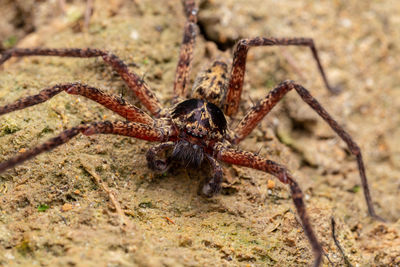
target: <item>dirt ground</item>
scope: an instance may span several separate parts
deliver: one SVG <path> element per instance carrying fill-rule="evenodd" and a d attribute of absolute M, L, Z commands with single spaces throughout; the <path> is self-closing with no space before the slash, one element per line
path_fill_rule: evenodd
<path fill-rule="evenodd" d="M 337 135 L 292 91 L 239 146 L 288 166 L 305 193 L 308 213 L 325 251 L 324 266 L 400 266 L 400 6 L 393 1 L 335 1 L 210 0 L 200 2 L 199 27 L 192 77 L 214 58 L 231 56 L 234 42 L 243 37 L 267 36 L 284 37 L 311 37 L 315 40 L 330 81 L 343 89 L 340 95 L 332 95 L 325 89 L 309 50 L 301 47 L 269 48 L 255 48 L 250 51 L 241 109 L 231 121 L 233 127 L 252 103 L 264 97 L 280 80 L 293 79 L 304 85 L 351 134 L 362 149 L 375 208 L 378 214 L 386 219 L 385 223 L 374 221 L 368 216 L 355 159 Z M 132 138 L 102 135 L 89 137 L 80 136 L 49 153 L 44 154 L 0 175 L 0 265 L 12 266 L 308 266 L 312 261 L 311 248 L 299 222 L 287 188 L 271 176 L 255 170 L 227 165 L 222 193 L 208 200 L 197 194 L 199 184 L 208 172 L 177 169 L 162 175 L 153 174 L 147 167 L 144 154 L 152 144 Z M 94 0 L 94 11 L 88 28 L 83 27 L 84 1 L 66 1 L 64 13 L 56 1 L 14 1 L 0 0 L 0 39 L 3 47 L 89 47 L 111 50 L 127 62 L 131 70 L 144 78 L 165 105 L 170 105 L 174 75 L 185 20 L 180 1 L 120 0 Z M 0 68 L 0 106 L 26 95 L 31 95 L 46 87 L 60 83 L 80 81 L 125 97 L 131 103 L 141 106 L 117 75 L 99 59 L 74 59 L 47 57 L 12 59 Z M 62 94 L 45 103 L 0 117 L 0 161 L 5 160 L 56 135 L 63 130 L 85 122 L 122 119 L 99 105 L 81 97 Z M 337 223 L 337 237 L 348 259 L 347 264 L 333 241 L 330 222 L 332 215 Z M 105 189 L 94 180 L 98 176 L 114 194 L 123 211 L 119 216 Z"/>

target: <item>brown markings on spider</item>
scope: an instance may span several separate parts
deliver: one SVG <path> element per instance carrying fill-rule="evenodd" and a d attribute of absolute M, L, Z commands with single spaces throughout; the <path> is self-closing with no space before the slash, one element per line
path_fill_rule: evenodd
<path fill-rule="evenodd" d="M 295 179 L 284 166 L 253 153 L 237 149 L 236 145 L 240 143 L 287 93 L 293 90 L 334 130 L 347 145 L 351 153 L 356 157 L 369 214 L 376 219 L 380 219 L 376 214 L 373 207 L 360 148 L 346 131 L 342 128 L 304 87 L 292 81 L 283 82 L 270 91 L 265 98 L 251 108 L 235 128 L 230 131 L 223 110 L 227 116 L 234 115 L 237 111 L 244 80 L 247 52 L 251 47 L 260 46 L 287 45 L 304 46 L 310 48 L 326 87 L 331 91 L 336 91 L 329 84 L 312 39 L 304 38 L 267 38 L 261 37 L 240 40 L 234 50 L 232 63 L 229 76 L 227 64 L 221 61 L 214 61 L 209 68 L 199 74 L 194 84 L 191 96 L 186 101 L 189 75 L 192 60 L 196 33 L 197 9 L 194 0 L 184 0 L 184 10 L 187 18 L 174 84 L 174 107 L 164 108 L 150 88 L 138 75 L 130 71 L 125 63 L 110 52 L 96 49 L 81 49 L 77 48 L 57 49 L 38 48 L 30 49 L 15 48 L 1 52 L 0 65 L 12 57 L 36 56 L 85 57 L 100 57 L 116 71 L 154 118 L 121 98 L 108 94 L 99 89 L 77 83 L 56 85 L 43 90 L 36 95 L 22 98 L 14 103 L 0 107 L 0 115 L 41 103 L 64 91 L 68 93 L 86 97 L 117 113 L 128 121 L 103 121 L 84 124 L 68 129 L 44 143 L 6 161 L 0 163 L 0 173 L 43 152 L 51 150 L 81 133 L 85 135 L 104 134 L 122 135 L 161 143 L 149 149 L 146 155 L 149 168 L 158 171 L 164 171 L 176 163 L 198 169 L 203 164 L 209 164 L 212 172 L 200 191 L 209 198 L 220 190 L 223 172 L 219 162 L 229 163 L 256 169 L 273 175 L 289 186 L 292 198 L 305 232 L 315 255 L 314 266 L 319 266 L 322 261 L 323 249 L 313 230 L 307 214 L 302 192 Z M 159 158 L 163 151 L 169 151 L 167 158 Z"/>
<path fill-rule="evenodd" d="M 218 60 L 213 62 L 211 66 L 204 71 L 200 72 L 195 81 L 193 88 L 191 97 L 199 99 L 203 99 L 218 106 L 222 109 L 226 97 L 227 87 L 228 67 L 226 63 L 222 61 Z"/>

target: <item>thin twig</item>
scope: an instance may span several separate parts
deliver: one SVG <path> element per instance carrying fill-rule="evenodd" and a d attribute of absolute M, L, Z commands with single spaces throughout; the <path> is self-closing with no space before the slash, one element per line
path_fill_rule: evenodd
<path fill-rule="evenodd" d="M 335 227 L 336 223 L 333 216 L 331 217 L 332 235 L 332 236 L 334 240 L 335 244 L 339 250 L 342 255 L 345 262 L 348 267 L 353 267 L 353 266 L 350 262 L 348 258 L 345 254 L 344 251 L 341 246 L 339 242 L 336 237 L 335 232 Z"/>
<path fill-rule="evenodd" d="M 93 0 L 87 0 L 85 11 L 84 18 L 84 29 L 87 30 L 88 30 L 91 16 L 92 16 L 93 10 Z"/>
<path fill-rule="evenodd" d="M 165 217 L 165 218 L 169 223 L 174 224 L 175 224 L 174 221 L 172 221 L 169 217 Z"/>
<path fill-rule="evenodd" d="M 287 214 L 285 213 L 289 212 L 293 214 L 296 221 L 299 225 L 303 225 L 302 224 L 300 220 L 296 214 L 293 210 L 289 208 L 289 209 L 284 212 L 283 214 Z M 334 263 L 333 263 L 329 257 L 328 253 L 326 252 L 324 248 L 322 250 L 324 255 L 327 259 L 331 265 L 331 266 L 335 267 Z"/>
<path fill-rule="evenodd" d="M 62 219 L 66 226 L 67 225 L 68 226 L 69 225 L 65 217 L 61 215 L 59 215 L 61 219 Z"/>
<path fill-rule="evenodd" d="M 126 227 L 128 230 L 132 227 L 131 223 L 127 217 L 126 217 L 124 212 L 121 207 L 115 195 L 115 193 L 110 190 L 106 183 L 101 179 L 92 166 L 82 163 L 83 168 L 91 175 L 96 183 L 102 190 L 106 192 L 109 198 L 109 199 L 115 208 L 117 214 L 119 218 L 120 224 L 120 225 L 124 231 Z"/>
<path fill-rule="evenodd" d="M 58 2 L 60 10 L 61 10 L 63 16 L 64 15 L 66 14 L 66 7 L 65 0 L 59 0 Z"/>
<path fill-rule="evenodd" d="M 331 266 L 335 267 L 334 263 L 333 263 L 329 257 L 328 253 L 324 250 L 326 249 L 323 249 L 323 253 L 328 260 Z"/>

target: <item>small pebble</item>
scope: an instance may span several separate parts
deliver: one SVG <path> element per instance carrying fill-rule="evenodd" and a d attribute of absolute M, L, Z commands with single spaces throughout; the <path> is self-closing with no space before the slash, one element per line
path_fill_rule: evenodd
<path fill-rule="evenodd" d="M 70 203 L 66 203 L 62 206 L 61 211 L 64 212 L 65 212 L 73 209 L 73 205 L 69 204 Z"/>
<path fill-rule="evenodd" d="M 269 189 L 273 189 L 275 186 L 275 182 L 274 181 L 269 179 L 267 182 L 267 188 Z"/>

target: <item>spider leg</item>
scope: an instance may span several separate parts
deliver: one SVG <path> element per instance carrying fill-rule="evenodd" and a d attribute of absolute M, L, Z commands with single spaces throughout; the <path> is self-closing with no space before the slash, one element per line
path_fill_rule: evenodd
<path fill-rule="evenodd" d="M 223 175 L 223 171 L 220 165 L 217 160 L 216 160 L 212 157 L 210 155 L 206 154 L 206 158 L 210 164 L 212 169 L 212 178 L 205 183 L 202 188 L 202 192 L 205 196 L 210 197 L 219 192 L 221 188 L 222 179 Z"/>
<path fill-rule="evenodd" d="M 244 80 L 247 54 L 251 47 L 262 46 L 305 46 L 310 48 L 326 87 L 331 93 L 337 93 L 339 89 L 330 86 L 324 70 L 320 61 L 313 39 L 309 38 L 267 38 L 257 37 L 252 39 L 243 39 L 238 42 L 234 54 L 231 72 L 231 77 L 229 83 L 226 102 L 226 114 L 230 116 L 236 113 L 238 109 L 241 94 Z"/>
<path fill-rule="evenodd" d="M 168 149 L 170 149 L 175 145 L 174 142 L 165 142 L 167 143 L 162 143 L 153 147 L 150 148 L 146 154 L 146 159 L 148 163 L 148 167 L 153 170 L 159 172 L 163 172 L 167 171 L 170 166 L 170 159 L 168 158 L 164 160 L 158 159 L 157 158 L 158 154 Z"/>
<path fill-rule="evenodd" d="M 247 167 L 263 171 L 273 175 L 279 179 L 283 183 L 289 185 L 291 192 L 291 196 L 295 205 L 298 214 L 302 223 L 303 228 L 315 254 L 315 258 L 313 266 L 319 266 L 322 261 L 323 249 L 313 230 L 307 214 L 302 192 L 298 184 L 286 169 L 286 168 L 272 161 L 263 158 L 253 153 L 225 147 L 221 145 L 214 149 L 217 159 L 228 163 Z"/>
<path fill-rule="evenodd" d="M 0 163 L 0 173 L 21 163 L 34 157 L 39 154 L 53 149 L 67 142 L 80 133 L 85 135 L 102 134 L 111 134 L 128 136 L 149 141 L 165 141 L 172 136 L 165 135 L 165 129 L 160 129 L 147 125 L 139 123 L 119 121 L 112 122 L 106 121 L 99 122 L 86 124 L 71 128 L 64 131 L 57 136 L 41 144 L 6 161 Z"/>
<path fill-rule="evenodd" d="M 285 81 L 269 92 L 266 98 L 250 109 L 250 110 L 240 122 L 234 131 L 235 136 L 231 142 L 237 144 L 251 132 L 261 120 L 283 97 L 287 93 L 294 88 L 302 99 L 321 117 L 322 117 L 347 145 L 352 154 L 356 157 L 364 193 L 365 198 L 370 216 L 378 220 L 382 220 L 375 212 L 372 202 L 364 165 L 360 148 L 353 140 L 351 136 L 337 123 L 321 105 L 309 92 L 309 91 L 300 85 L 292 81 Z"/>
<path fill-rule="evenodd" d="M 0 115 L 2 115 L 16 110 L 20 110 L 46 101 L 63 91 L 65 91 L 70 94 L 79 95 L 86 97 L 98 103 L 115 112 L 130 121 L 132 121 L 151 125 L 155 122 L 150 116 L 140 109 L 128 103 L 122 98 L 106 93 L 99 89 L 78 83 L 69 83 L 67 84 L 55 85 L 55 86 L 41 90 L 37 95 L 29 96 L 20 99 L 11 104 L 1 107 L 0 108 Z"/>
<path fill-rule="evenodd" d="M 188 79 L 192 63 L 193 55 L 193 51 L 195 43 L 196 33 L 197 14 L 198 10 L 194 0 L 183 0 L 184 10 L 187 20 L 184 27 L 184 33 L 179 56 L 179 60 L 177 66 L 175 77 L 174 88 L 174 103 L 178 102 L 180 98 L 186 98 L 187 91 Z"/>
<path fill-rule="evenodd" d="M 84 49 L 73 48 L 61 49 L 35 48 L 30 49 L 22 48 L 15 48 L 1 52 L 0 65 L 12 57 L 37 56 L 48 56 L 71 57 L 85 58 L 96 57 L 100 57 L 116 71 L 125 82 L 130 89 L 134 92 L 136 96 L 151 113 L 153 115 L 157 116 L 162 109 L 162 105 L 146 83 L 137 74 L 130 72 L 126 64 L 116 56 L 110 52 L 101 50 L 88 48 Z"/>

